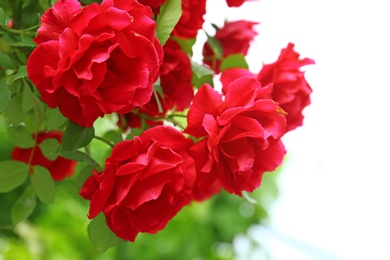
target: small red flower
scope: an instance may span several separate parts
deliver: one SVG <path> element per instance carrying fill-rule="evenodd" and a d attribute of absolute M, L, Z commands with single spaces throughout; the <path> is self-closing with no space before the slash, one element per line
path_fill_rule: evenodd
<path fill-rule="evenodd" d="M 217 41 L 218 40 L 222 48 L 222 56 L 218 57 L 214 52 L 208 42 L 205 43 L 203 49 L 204 63 L 211 67 L 216 73 L 220 73 L 220 65 L 222 60 L 230 55 L 235 54 L 239 54 L 246 55 L 250 47 L 250 43 L 258 33 L 252 28 L 259 23 L 255 22 L 251 22 L 243 20 L 238 20 L 240 21 L 228 22 L 226 23 L 223 28 L 218 29 L 214 37 Z"/>
<path fill-rule="evenodd" d="M 61 142 L 62 132 L 54 131 L 48 132 L 41 132 L 36 135 L 33 135 L 34 139 L 36 136 L 36 146 L 28 149 L 17 147 L 14 148 L 11 155 L 13 160 L 20 161 L 26 163 L 30 162 L 31 166 L 39 165 L 48 169 L 54 181 L 60 181 L 64 179 L 73 175 L 77 164 L 77 162 L 59 156 L 54 160 L 50 160 L 44 156 L 39 146 L 44 140 L 51 138 L 56 139 L 60 144 Z M 29 160 L 31 156 L 31 161 Z"/>
<path fill-rule="evenodd" d="M 53 108 L 58 107 L 62 114 L 71 120 L 82 126 L 91 127 L 98 117 L 115 112 L 122 113 L 129 113 L 133 108 L 146 104 L 150 99 L 153 89 L 153 85 L 159 75 L 159 69 L 163 55 L 162 48 L 155 35 L 156 27 L 155 22 L 151 19 L 152 13 L 150 8 L 140 4 L 135 0 L 104 0 L 100 6 L 96 3 L 83 7 L 75 0 L 60 0 L 42 15 L 42 22 L 35 41 L 38 45 L 31 54 L 27 62 L 27 69 L 29 77 L 39 90 L 43 101 Z"/>
<path fill-rule="evenodd" d="M 127 140 L 120 143 L 115 146 L 110 157 L 106 160 L 104 172 L 99 173 L 95 172 L 85 183 L 80 193 L 82 197 L 90 201 L 89 218 L 93 218 L 103 211 L 109 228 L 119 237 L 133 242 L 139 232 L 154 233 L 164 228 L 169 220 L 173 218 L 190 200 L 192 192 L 192 188 L 195 177 L 194 160 L 188 155 L 187 150 L 193 143 L 190 139 L 186 139 L 182 133 L 171 127 L 158 126 L 147 130 L 133 140 Z"/>
<path fill-rule="evenodd" d="M 264 85 L 273 84 L 273 89 L 272 96 L 275 101 L 278 102 L 282 109 L 288 113 L 286 117 L 287 121 L 287 131 L 290 131 L 303 124 L 303 117 L 302 113 L 303 109 L 311 103 L 310 96 L 312 90 L 305 78 L 304 73 L 299 69 L 303 66 L 315 63 L 314 60 L 307 58 L 299 59 L 300 54 L 293 50 L 295 44 L 289 43 L 287 47 L 282 50 L 278 59 L 276 62 L 270 64 L 266 64 L 261 70 L 257 77 L 258 80 Z"/>
<path fill-rule="evenodd" d="M 281 164 L 285 150 L 280 138 L 285 132 L 286 122 L 284 114 L 276 102 L 268 98 L 272 89 L 268 87 L 262 88 L 260 83 L 254 78 L 241 78 L 232 82 L 228 88 L 224 97 L 207 84 L 201 87 L 195 96 L 193 103 L 188 113 L 188 125 L 185 132 L 198 138 L 204 138 L 191 148 L 190 153 L 194 158 L 197 172 L 197 178 L 194 185 L 194 199 L 203 200 L 218 192 L 218 188 L 222 187 L 229 192 L 240 195 L 242 191 L 252 191 L 260 185 L 263 172 L 272 171 Z"/>

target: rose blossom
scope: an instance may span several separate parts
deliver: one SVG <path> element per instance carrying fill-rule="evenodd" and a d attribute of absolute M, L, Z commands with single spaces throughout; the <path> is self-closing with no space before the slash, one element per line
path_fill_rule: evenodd
<path fill-rule="evenodd" d="M 35 41 L 38 45 L 31 54 L 27 63 L 28 76 L 40 91 L 41 97 L 50 107 L 54 108 L 58 106 L 63 115 L 80 125 L 90 127 L 98 117 L 115 112 L 122 113 L 127 113 L 137 106 L 141 106 L 148 102 L 152 94 L 153 86 L 159 75 L 159 66 L 162 60 L 162 48 L 155 35 L 155 22 L 151 19 L 152 13 L 149 7 L 144 6 L 133 0 L 104 0 L 100 6 L 96 3 L 83 7 L 75 0 L 60 0 L 42 15 L 40 27 Z"/>
<path fill-rule="evenodd" d="M 284 114 L 276 102 L 270 99 L 271 87 L 262 87 L 256 79 L 244 77 L 233 81 L 227 89 L 225 96 L 219 93 L 206 84 L 200 88 L 196 95 L 188 113 L 188 126 L 184 132 L 198 138 L 204 137 L 191 148 L 190 153 L 194 158 L 197 171 L 197 178 L 194 185 L 194 199 L 199 200 L 206 199 L 218 191 L 219 186 L 234 194 L 241 195 L 242 191 L 252 191 L 260 185 L 263 172 L 272 171 L 281 163 L 286 150 L 279 138 L 285 133 L 286 121 Z"/>
<path fill-rule="evenodd" d="M 110 157 L 106 160 L 105 169 L 102 173 L 95 172 L 85 183 L 80 193 L 83 198 L 90 200 L 89 218 L 93 218 L 103 211 L 109 228 L 119 237 L 126 240 L 134 241 L 139 232 L 155 233 L 165 227 L 168 221 L 174 217 L 190 200 L 195 176 L 194 160 L 187 154 L 187 149 L 194 143 L 189 139 L 185 138 L 181 132 L 171 127 L 158 126 L 147 130 L 133 140 L 127 140 L 120 143 L 115 146 Z"/>
<path fill-rule="evenodd" d="M 287 121 L 287 131 L 290 131 L 303 124 L 303 117 L 302 112 L 304 108 L 310 104 L 310 95 L 312 91 L 304 76 L 304 72 L 300 71 L 300 68 L 305 65 L 314 64 L 314 60 L 307 58 L 299 59 L 300 54 L 293 50 L 295 44 L 289 43 L 286 48 L 282 49 L 277 61 L 273 63 L 264 65 L 257 77 L 258 80 L 264 85 L 273 84 L 273 89 L 272 96 L 274 100 L 280 104 L 281 108 L 288 113 L 286 117 Z"/>
<path fill-rule="evenodd" d="M 222 57 L 217 57 L 208 42 L 205 43 L 203 49 L 204 63 L 210 66 L 216 73 L 220 73 L 220 65 L 222 60 L 227 57 L 233 54 L 239 54 L 246 55 L 250 47 L 250 43 L 258 33 L 254 30 L 253 26 L 259 23 L 255 22 L 251 22 L 243 20 L 238 21 L 230 22 L 225 23 L 224 27 L 217 29 L 216 33 L 214 37 L 220 43 L 222 50 Z"/>
<path fill-rule="evenodd" d="M 182 15 L 180 19 L 173 30 L 171 35 L 182 38 L 187 39 L 195 38 L 197 36 L 198 30 L 202 28 L 204 20 L 203 16 L 205 15 L 206 11 L 206 0 L 182 0 Z"/>
<path fill-rule="evenodd" d="M 238 7 L 242 5 L 243 3 L 247 1 L 252 1 L 250 0 L 226 0 L 227 5 L 230 7 Z"/>
<path fill-rule="evenodd" d="M 144 5 L 149 6 L 154 8 L 159 7 L 164 4 L 167 0 L 139 0 L 139 4 L 140 3 Z"/>
<path fill-rule="evenodd" d="M 29 161 L 31 166 L 38 165 L 44 167 L 49 170 L 51 176 L 54 181 L 60 181 L 64 179 L 73 175 L 74 173 L 77 162 L 58 156 L 55 160 L 51 160 L 45 157 L 42 152 L 39 146 L 44 140 L 52 138 L 57 140 L 60 144 L 61 142 L 62 132 L 56 131 L 51 131 L 49 132 L 42 132 L 33 135 L 34 139 L 36 136 L 36 143 L 35 147 L 31 148 L 25 148 L 15 147 L 13 150 L 11 155 L 13 160 L 29 163 Z"/>
<path fill-rule="evenodd" d="M 302 112 L 304 108 L 310 104 L 310 95 L 312 91 L 304 76 L 304 72 L 299 69 L 305 65 L 314 64 L 314 60 L 307 58 L 300 59 L 298 53 L 293 50 L 294 44 L 289 43 L 287 47 L 283 49 L 277 61 L 270 64 L 265 64 L 259 73 L 255 74 L 246 69 L 238 68 L 230 68 L 223 71 L 220 79 L 223 86 L 221 91 L 225 93 L 228 86 L 234 80 L 243 76 L 256 78 L 265 86 L 273 84 L 272 99 L 279 103 L 280 107 L 287 113 L 286 117 L 287 121 L 287 131 L 290 131 L 303 124 L 303 117 Z"/>

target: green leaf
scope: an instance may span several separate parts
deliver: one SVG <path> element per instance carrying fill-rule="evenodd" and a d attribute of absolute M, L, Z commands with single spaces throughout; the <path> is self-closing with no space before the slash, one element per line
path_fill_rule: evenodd
<path fill-rule="evenodd" d="M 207 83 L 213 86 L 213 79 L 214 71 L 203 65 L 198 64 L 194 62 L 191 62 L 192 72 L 193 70 L 192 81 L 193 85 L 197 88 L 198 88 L 204 84 Z"/>
<path fill-rule="evenodd" d="M 0 113 L 1 113 L 5 110 L 7 106 L 10 101 L 11 97 L 11 94 L 9 88 L 6 84 L 4 80 L 1 80 L 0 83 Z"/>
<path fill-rule="evenodd" d="M 111 247 L 119 244 L 125 241 L 119 238 L 111 231 L 107 225 L 104 214 L 102 213 L 101 213 L 93 219 L 91 221 L 87 229 L 90 240 L 95 247 L 100 253 L 104 252 Z"/>
<path fill-rule="evenodd" d="M 33 173 L 31 176 L 31 180 L 32 186 L 37 196 L 43 203 L 50 204 L 54 202 L 56 194 L 56 190 L 54 182 L 48 169 L 38 165 L 37 165 L 33 167 Z"/>
<path fill-rule="evenodd" d="M 172 39 L 176 41 L 180 46 L 183 51 L 186 52 L 191 58 L 193 55 L 193 48 L 192 50 L 194 43 L 195 45 L 196 39 L 197 38 L 189 39 L 184 39 L 176 37 L 172 37 Z"/>
<path fill-rule="evenodd" d="M 2 52 L 0 52 L 0 67 L 3 67 L 5 69 L 14 69 L 15 67 L 15 65 L 8 55 Z"/>
<path fill-rule="evenodd" d="M 0 192 L 8 192 L 21 185 L 24 183 L 28 175 L 29 167 L 27 164 L 17 161 L 9 160 L 5 160 L 7 161 L 0 161 Z"/>
<path fill-rule="evenodd" d="M 80 171 L 79 175 L 75 183 L 75 184 L 77 191 L 80 191 L 82 188 L 86 180 L 93 174 L 93 169 L 94 171 L 95 167 L 91 165 L 88 165 Z"/>
<path fill-rule="evenodd" d="M 191 67 L 194 74 L 199 78 L 201 78 L 208 75 L 213 75 L 214 73 L 214 71 L 209 68 L 205 66 L 192 61 L 191 62 Z"/>
<path fill-rule="evenodd" d="M 110 130 L 105 133 L 104 132 L 103 138 L 114 143 L 115 144 L 119 143 L 119 142 L 123 141 L 122 134 L 115 130 Z"/>
<path fill-rule="evenodd" d="M 160 7 L 160 12 L 157 17 L 156 26 L 157 26 L 156 33 L 157 37 L 161 43 L 163 45 L 164 45 L 170 36 L 171 33 L 173 29 L 179 20 L 182 14 L 181 0 L 168 0 Z"/>
<path fill-rule="evenodd" d="M 64 125 L 67 120 L 61 113 L 58 108 L 56 108 L 54 109 L 46 107 L 48 108 L 45 111 L 45 115 L 47 127 L 48 130 L 59 129 Z"/>
<path fill-rule="evenodd" d="M 43 140 L 39 145 L 39 146 L 44 156 L 50 160 L 54 160 L 58 157 L 58 153 L 55 152 L 56 150 L 60 145 L 56 138 L 50 138 Z"/>
<path fill-rule="evenodd" d="M 94 160 L 87 154 L 77 150 L 75 151 L 69 152 L 71 151 L 63 151 L 60 153 L 60 157 L 61 156 L 68 159 L 80 162 L 84 162 L 88 163 L 88 164 L 96 167 L 98 166 L 100 167 L 95 160 Z"/>
<path fill-rule="evenodd" d="M 9 124 L 18 125 L 24 121 L 24 115 L 21 111 L 21 105 L 23 102 L 22 93 L 19 92 L 12 96 L 10 101 L 5 111 L 6 118 Z"/>
<path fill-rule="evenodd" d="M 3 8 L 0 7 L 0 23 L 1 25 L 5 24 L 5 16 L 6 18 L 5 13 L 3 9 Z"/>
<path fill-rule="evenodd" d="M 26 67 L 27 66 L 24 65 L 20 66 L 15 74 L 9 76 L 6 80 L 8 85 L 12 85 L 16 80 L 24 78 L 27 78 L 28 74 L 27 73 Z"/>
<path fill-rule="evenodd" d="M 223 49 L 221 43 L 215 38 L 208 35 L 207 41 L 214 54 L 214 57 L 218 59 L 221 59 L 223 56 Z"/>
<path fill-rule="evenodd" d="M 35 145 L 35 142 L 31 134 L 26 128 L 24 125 L 19 125 L 15 126 L 9 126 L 8 129 L 9 140 L 16 146 L 22 148 L 30 148 Z"/>
<path fill-rule="evenodd" d="M 234 55 L 230 55 L 223 60 L 221 65 L 220 70 L 223 71 L 230 68 L 241 68 L 248 69 L 249 67 L 246 61 L 244 56 L 241 54 L 232 54 Z"/>
<path fill-rule="evenodd" d="M 88 145 L 93 138 L 94 136 L 94 129 L 93 127 L 89 128 L 81 126 L 80 126 L 70 120 L 69 119 L 68 124 L 62 137 L 62 145 L 61 150 L 64 151 L 73 151 L 77 149 L 85 146 Z"/>
<path fill-rule="evenodd" d="M 33 3 L 29 4 L 24 4 L 23 6 L 21 19 L 21 23 L 26 27 L 30 27 L 36 25 L 38 22 L 38 17 L 39 19 L 38 13 L 40 12 L 38 8 L 39 7 L 36 3 Z"/>
<path fill-rule="evenodd" d="M 34 191 L 32 187 L 33 186 L 28 186 L 15 202 L 11 209 L 11 218 L 13 225 L 15 225 L 20 222 L 26 219 L 30 216 L 34 209 L 36 205 L 36 199 Z"/>
<path fill-rule="evenodd" d="M 33 41 L 31 37 L 27 36 L 28 35 L 21 34 L 20 37 L 21 37 L 21 41 L 17 42 L 13 44 L 12 45 L 12 46 L 17 47 L 29 47 L 33 48 L 37 46 L 37 44 Z"/>

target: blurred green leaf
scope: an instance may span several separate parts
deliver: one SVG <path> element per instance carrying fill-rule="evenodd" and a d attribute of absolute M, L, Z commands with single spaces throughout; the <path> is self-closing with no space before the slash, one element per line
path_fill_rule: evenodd
<path fill-rule="evenodd" d="M 21 37 L 21 41 L 17 42 L 13 44 L 12 45 L 12 46 L 17 47 L 28 47 L 33 48 L 37 46 L 37 44 L 33 41 L 31 37 L 27 36 L 28 35 L 21 34 L 20 39 Z"/>
<path fill-rule="evenodd" d="M 93 127 L 89 128 L 81 126 L 80 126 L 70 120 L 69 119 L 68 124 L 62 137 L 62 142 L 61 151 L 68 151 L 70 152 L 82 147 L 88 145 L 94 136 L 94 129 Z"/>
<path fill-rule="evenodd" d="M 220 70 L 223 71 L 230 68 L 241 68 L 248 69 L 249 67 L 246 61 L 244 56 L 241 54 L 232 54 L 234 55 L 230 55 L 223 60 L 221 64 Z"/>
<path fill-rule="evenodd" d="M 203 65 L 198 64 L 192 61 L 191 60 L 192 73 L 193 71 L 192 78 L 192 82 L 195 87 L 198 88 L 204 84 L 206 83 L 211 85 L 212 87 L 213 85 L 213 79 L 214 71 Z"/>
<path fill-rule="evenodd" d="M 6 69 L 13 69 L 15 68 L 15 64 L 14 63 L 11 59 L 6 53 L 0 52 L 0 67 L 2 67 Z"/>
<path fill-rule="evenodd" d="M 86 180 L 93 174 L 93 169 L 94 171 L 95 167 L 91 165 L 89 165 L 87 166 L 81 170 L 75 184 L 76 186 L 77 191 L 80 191 L 82 188 Z"/>
<path fill-rule="evenodd" d="M 37 196 L 43 203 L 50 204 L 54 202 L 56 194 L 56 191 L 55 184 L 48 169 L 38 165 L 37 165 L 33 167 L 33 173 L 31 176 L 31 180 L 32 186 Z"/>
<path fill-rule="evenodd" d="M 0 161 L 0 192 L 8 192 L 21 185 L 24 183 L 28 175 L 29 167 L 27 164 L 17 161 L 9 160 L 5 160 L 7 161 Z"/>
<path fill-rule="evenodd" d="M 61 151 L 60 156 L 61 156 L 68 159 L 80 162 L 84 162 L 88 163 L 88 164 L 96 167 L 98 166 L 100 167 L 95 160 L 94 160 L 87 154 L 77 150 L 76 151 L 69 152 L 71 151 Z"/>
<path fill-rule="evenodd" d="M 22 148 L 30 148 L 35 145 L 35 142 L 31 134 L 26 128 L 24 125 L 19 125 L 15 126 L 9 126 L 8 129 L 9 140 L 16 146 Z"/>
<path fill-rule="evenodd" d="M 0 7 L 0 23 L 1 25 L 5 24 L 5 17 L 6 19 L 5 13 L 3 9 L 3 8 Z"/>
<path fill-rule="evenodd" d="M 39 10 L 39 6 L 35 3 L 31 3 L 29 4 L 24 4 L 23 6 L 21 18 L 21 22 L 24 26 L 25 27 L 31 27 L 39 23 L 39 19 L 38 13 L 40 12 Z"/>
<path fill-rule="evenodd" d="M 178 43 L 183 51 L 185 52 L 191 57 L 193 56 L 193 52 L 192 48 L 196 41 L 196 38 L 190 39 L 184 39 L 176 37 L 172 37 L 172 39 Z"/>
<path fill-rule="evenodd" d="M 206 36 L 208 36 L 207 41 L 207 42 L 212 50 L 216 59 L 222 59 L 223 55 L 223 49 L 220 42 L 215 38 L 208 35 Z"/>
<path fill-rule="evenodd" d="M 6 77 L 6 81 L 8 85 L 12 85 L 16 80 L 24 78 L 27 78 L 28 74 L 27 73 L 26 67 L 27 66 L 24 65 L 20 66 L 15 74 L 11 75 L 7 78 Z"/>
<path fill-rule="evenodd" d="M 45 111 L 45 117 L 47 126 L 46 126 L 48 130 L 58 129 L 60 128 L 66 123 L 67 119 L 61 113 L 58 108 L 54 108 L 54 109 L 47 107 Z"/>
<path fill-rule="evenodd" d="M 191 62 L 191 66 L 193 73 L 193 74 L 199 78 L 201 78 L 205 76 L 212 75 L 214 74 L 214 71 L 209 68 L 205 66 L 192 61 Z"/>
<path fill-rule="evenodd" d="M 5 110 L 7 106 L 10 101 L 11 97 L 11 94 L 8 85 L 7 86 L 4 80 L 1 80 L 0 83 L 0 113 L 1 113 Z"/>
<path fill-rule="evenodd" d="M 54 160 L 58 157 L 58 153 L 55 152 L 56 150 L 60 145 L 56 138 L 50 138 L 43 140 L 39 145 L 39 146 L 44 156 L 50 160 Z"/>
<path fill-rule="evenodd" d="M 21 105 L 23 101 L 22 93 L 19 92 L 12 96 L 10 101 L 5 111 L 4 110 L 5 114 L 7 120 L 9 124 L 17 125 L 23 122 L 24 120 L 24 115 L 21 111 Z"/>
<path fill-rule="evenodd" d="M 115 130 L 110 130 L 105 133 L 104 132 L 103 138 L 115 144 L 119 143 L 119 142 L 123 141 L 122 134 L 119 132 Z"/>
<path fill-rule="evenodd" d="M 34 191 L 32 187 L 33 186 L 28 186 L 16 201 L 11 210 L 11 217 L 13 225 L 15 225 L 20 222 L 26 219 L 30 216 L 34 209 L 36 205 L 36 199 Z"/>
<path fill-rule="evenodd" d="M 173 29 L 179 20 L 182 14 L 181 0 L 168 0 L 161 6 L 160 11 L 157 17 L 156 26 L 157 26 L 156 33 L 157 37 L 161 43 L 163 45 L 164 45 L 170 36 L 171 33 Z"/>
<path fill-rule="evenodd" d="M 111 231 L 107 225 L 105 217 L 103 213 L 101 213 L 93 219 L 91 221 L 87 229 L 90 240 L 97 250 L 102 253 L 111 247 L 119 244 L 124 242 L 125 241 L 119 238 Z"/>

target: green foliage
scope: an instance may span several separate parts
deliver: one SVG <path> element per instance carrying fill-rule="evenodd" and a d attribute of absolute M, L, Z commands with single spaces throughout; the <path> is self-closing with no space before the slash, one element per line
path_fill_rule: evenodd
<path fill-rule="evenodd" d="M 99 215 L 92 219 L 92 220 L 88 226 L 88 229 L 87 229 L 89 237 L 92 243 L 96 248 L 99 252 L 104 252 L 111 247 L 119 244 L 124 242 L 125 241 L 119 238 L 108 228 L 105 217 L 103 213 L 100 213 Z"/>
<path fill-rule="evenodd" d="M 43 203 L 50 204 L 54 202 L 56 194 L 56 190 L 54 182 L 51 176 L 49 171 L 45 168 L 41 166 L 38 165 L 33 167 L 33 174 L 30 175 L 32 186 L 37 196 Z"/>
<path fill-rule="evenodd" d="M 93 127 L 89 128 L 80 126 L 70 120 L 69 120 L 66 128 L 62 138 L 61 152 L 71 152 L 76 150 L 77 149 L 85 146 L 88 145 L 94 136 L 94 129 Z"/>
<path fill-rule="evenodd" d="M 223 71 L 230 68 L 241 68 L 248 69 L 249 67 L 246 61 L 244 56 L 241 54 L 232 54 L 234 55 L 230 55 L 227 57 L 222 61 L 220 70 Z"/>
<path fill-rule="evenodd" d="M 26 128 L 24 125 L 19 125 L 15 126 L 9 126 L 8 130 L 9 138 L 14 145 L 23 148 L 29 148 L 35 145 L 35 142 L 30 133 Z"/>
<path fill-rule="evenodd" d="M 28 186 L 16 201 L 11 210 L 11 219 L 13 224 L 15 225 L 29 217 L 33 211 L 36 205 L 36 200 L 35 193 L 32 187 L 33 186 Z"/>
<path fill-rule="evenodd" d="M 0 192 L 8 192 L 21 185 L 24 183 L 28 175 L 29 167 L 27 164 L 17 161 L 10 160 L 6 160 L 4 161 L 0 161 Z"/>
<path fill-rule="evenodd" d="M 7 84 L 6 84 L 4 80 L 1 80 L 0 83 L 0 113 L 2 113 L 4 111 L 8 104 L 10 100 L 11 94 Z"/>
<path fill-rule="evenodd" d="M 181 0 L 168 0 L 160 7 L 160 12 L 157 17 L 156 23 L 157 27 L 156 33 L 157 37 L 158 38 L 162 45 L 164 45 L 168 39 L 173 29 L 179 20 L 181 16 L 182 13 Z"/>
<path fill-rule="evenodd" d="M 191 65 L 193 74 L 192 78 L 192 82 L 195 87 L 198 88 L 204 84 L 206 83 L 211 85 L 212 87 L 213 85 L 213 77 L 214 71 L 210 69 L 204 65 L 201 65 L 195 62 L 191 61 Z"/>

